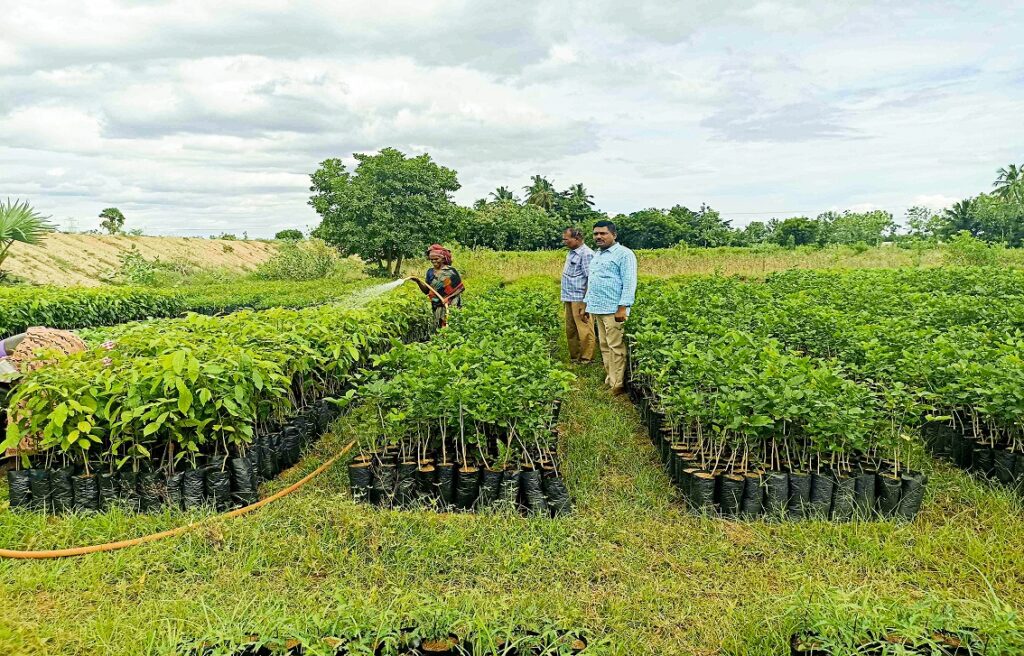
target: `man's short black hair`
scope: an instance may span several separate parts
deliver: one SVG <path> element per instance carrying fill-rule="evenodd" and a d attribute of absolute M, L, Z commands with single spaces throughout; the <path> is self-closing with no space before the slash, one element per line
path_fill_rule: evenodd
<path fill-rule="evenodd" d="M 576 239 L 583 239 L 584 237 L 582 229 L 576 226 L 569 226 L 564 229 L 562 233 L 568 232 L 571 238 Z"/>
<path fill-rule="evenodd" d="M 612 222 L 607 220 L 603 220 L 595 223 L 593 228 L 607 228 L 613 235 L 617 235 L 617 229 L 616 225 Z"/>

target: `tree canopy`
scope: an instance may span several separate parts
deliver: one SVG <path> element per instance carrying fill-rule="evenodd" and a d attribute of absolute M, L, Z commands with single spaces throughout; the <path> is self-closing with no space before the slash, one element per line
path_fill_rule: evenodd
<path fill-rule="evenodd" d="M 126 221 L 125 217 L 121 211 L 116 207 L 104 208 L 100 213 L 98 217 L 104 220 L 100 223 L 100 227 L 107 231 L 110 235 L 120 234 L 123 230 L 124 225 Z"/>
<path fill-rule="evenodd" d="M 403 259 L 424 253 L 430 243 L 447 239 L 453 235 L 453 219 L 455 207 L 450 194 L 461 188 L 455 171 L 435 163 L 428 154 L 410 157 L 393 148 L 386 148 L 375 154 L 354 154 L 357 164 L 353 173 L 349 173 L 339 159 L 325 160 L 311 176 L 311 197 L 309 203 L 321 217 L 321 222 L 312 234 L 349 255 L 355 254 L 395 275 L 399 274 Z"/>

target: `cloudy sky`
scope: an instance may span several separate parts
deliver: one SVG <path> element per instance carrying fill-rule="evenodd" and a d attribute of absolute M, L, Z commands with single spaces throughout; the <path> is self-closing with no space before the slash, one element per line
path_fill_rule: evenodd
<path fill-rule="evenodd" d="M 408 153 L 426 152 L 459 172 L 458 202 L 469 203 L 501 184 L 520 189 L 534 173 L 547 174 L 559 188 L 583 181 L 605 212 L 708 202 L 739 226 L 753 219 L 843 209 L 883 208 L 899 216 L 913 203 L 938 207 L 989 188 L 998 167 L 1024 158 L 1024 9 L 1016 2 L 839 2 L 612 0 L 451 0 L 292 2 L 266 0 L 30 2 L 0 1 L 0 196 L 22 197 L 66 227 L 95 228 L 99 210 L 114 205 L 148 233 L 208 235 L 222 230 L 262 237 L 284 227 L 316 225 L 317 217 L 307 205 L 308 176 L 322 159 L 394 146 Z"/>

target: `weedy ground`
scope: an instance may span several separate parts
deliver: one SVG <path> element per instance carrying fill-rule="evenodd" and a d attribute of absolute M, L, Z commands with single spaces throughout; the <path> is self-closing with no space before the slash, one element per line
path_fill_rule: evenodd
<path fill-rule="evenodd" d="M 599 367 L 584 367 L 562 411 L 566 472 L 577 504 L 573 515 L 557 519 L 524 518 L 512 513 L 455 514 L 379 510 L 350 501 L 344 467 L 339 464 L 298 492 L 241 519 L 214 522 L 185 536 L 112 553 L 56 561 L 0 561 L 0 654 L 174 654 L 185 640 L 248 635 L 312 636 L 328 634 L 341 624 L 370 631 L 400 623 L 446 627 L 463 635 L 496 627 L 557 625 L 590 631 L 595 654 L 788 654 L 788 636 L 797 627 L 789 603 L 851 595 L 869 605 L 946 601 L 963 610 L 964 623 L 973 625 L 994 606 L 1024 607 L 1024 519 L 1019 499 L 941 464 L 925 464 L 933 471 L 925 506 L 915 522 L 791 523 L 742 523 L 689 515 L 683 508 L 627 400 L 603 392 Z M 132 516 L 116 511 L 92 517 L 47 518 L 0 509 L 0 546 L 11 548 L 57 548 L 127 538 L 178 525 L 191 517 L 178 513 Z M 363 413 L 345 416 L 302 462 L 263 492 L 271 492 L 298 479 L 367 428 Z"/>

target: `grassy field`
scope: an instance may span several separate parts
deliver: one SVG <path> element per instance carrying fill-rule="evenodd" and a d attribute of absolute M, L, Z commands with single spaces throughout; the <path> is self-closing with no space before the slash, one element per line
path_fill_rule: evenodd
<path fill-rule="evenodd" d="M 931 267 L 943 264 L 945 255 L 943 249 L 935 248 L 917 251 L 890 246 L 861 249 L 843 246 L 832 246 L 824 248 L 733 248 L 729 247 L 709 249 L 688 248 L 637 251 L 639 274 L 659 277 L 689 274 L 713 274 L 758 277 L 772 272 L 794 269 Z M 565 250 L 530 252 L 504 252 L 457 250 L 454 254 L 454 266 L 468 278 L 485 275 L 498 275 L 509 281 L 534 275 L 560 276 L 565 257 Z M 1016 248 L 999 251 L 998 260 L 1005 266 L 1024 266 L 1024 251 Z M 413 260 L 403 269 L 408 276 L 428 268 L 426 260 Z"/>
<path fill-rule="evenodd" d="M 0 654 L 177 654 L 195 640 L 229 641 L 252 635 L 305 638 L 315 653 L 331 653 L 328 644 L 315 638 L 360 631 L 367 640 L 405 626 L 487 635 L 559 627 L 587 632 L 594 654 L 747 654 L 766 656 L 788 653 L 789 634 L 816 621 L 851 624 L 868 616 L 885 626 L 895 626 L 910 613 L 926 624 L 951 613 L 960 625 L 1024 629 L 1014 610 L 1024 607 L 1024 514 L 1020 498 L 922 456 L 921 466 L 932 475 L 925 506 L 915 522 L 791 523 L 733 522 L 687 514 L 660 465 L 631 404 L 600 389 L 599 367 L 575 368 L 579 378 L 562 411 L 562 445 L 576 513 L 560 519 L 525 518 L 506 512 L 443 515 L 430 512 L 382 511 L 351 502 L 341 463 L 300 491 L 242 519 L 212 522 L 181 537 L 117 552 L 59 561 L 0 561 Z M 640 253 L 641 273 L 652 275 L 721 272 L 755 276 L 789 267 L 932 266 L 942 262 L 941 253 L 928 251 L 917 262 L 910 251 L 883 248 L 857 253 L 851 249 L 730 254 L 722 250 Z M 97 516 L 48 517 L 10 512 L 0 486 L 0 547 L 22 549 L 62 548 L 134 537 L 187 523 L 196 514 L 129 515 L 116 510 Z M 456 253 L 456 264 L 468 278 L 499 275 L 511 280 L 536 273 L 557 277 L 565 253 Z M 368 419 L 358 410 L 341 419 L 300 465 L 263 489 L 265 495 L 299 479 L 365 430 Z"/>
<path fill-rule="evenodd" d="M 601 391 L 599 368 L 583 368 L 563 410 L 563 440 L 577 512 L 561 519 L 528 519 L 506 513 L 464 515 L 376 510 L 350 501 L 344 467 L 338 465 L 298 493 L 242 519 L 211 524 L 182 537 L 128 550 L 71 560 L 34 562 L 0 561 L 4 603 L 0 631 L 0 654 L 174 654 L 186 641 L 236 639 L 248 634 L 290 637 L 335 635 L 355 626 L 367 632 L 417 624 L 457 632 L 500 632 L 514 626 L 538 628 L 552 625 L 589 631 L 593 654 L 782 654 L 806 607 L 847 608 L 851 618 L 868 609 L 893 613 L 908 604 L 950 605 L 968 625 L 997 621 L 1001 609 L 1024 606 L 1024 527 L 1019 500 L 939 464 L 934 469 L 924 510 L 913 524 L 882 522 L 772 524 L 728 522 L 684 513 L 629 402 Z M 55 548 L 135 536 L 184 523 L 185 515 L 129 516 L 116 512 L 94 517 L 49 518 L 0 510 L 0 547 Z M 304 462 L 268 488 L 277 489 L 301 476 L 362 431 L 366 419 L 358 411 L 342 419 Z"/>

